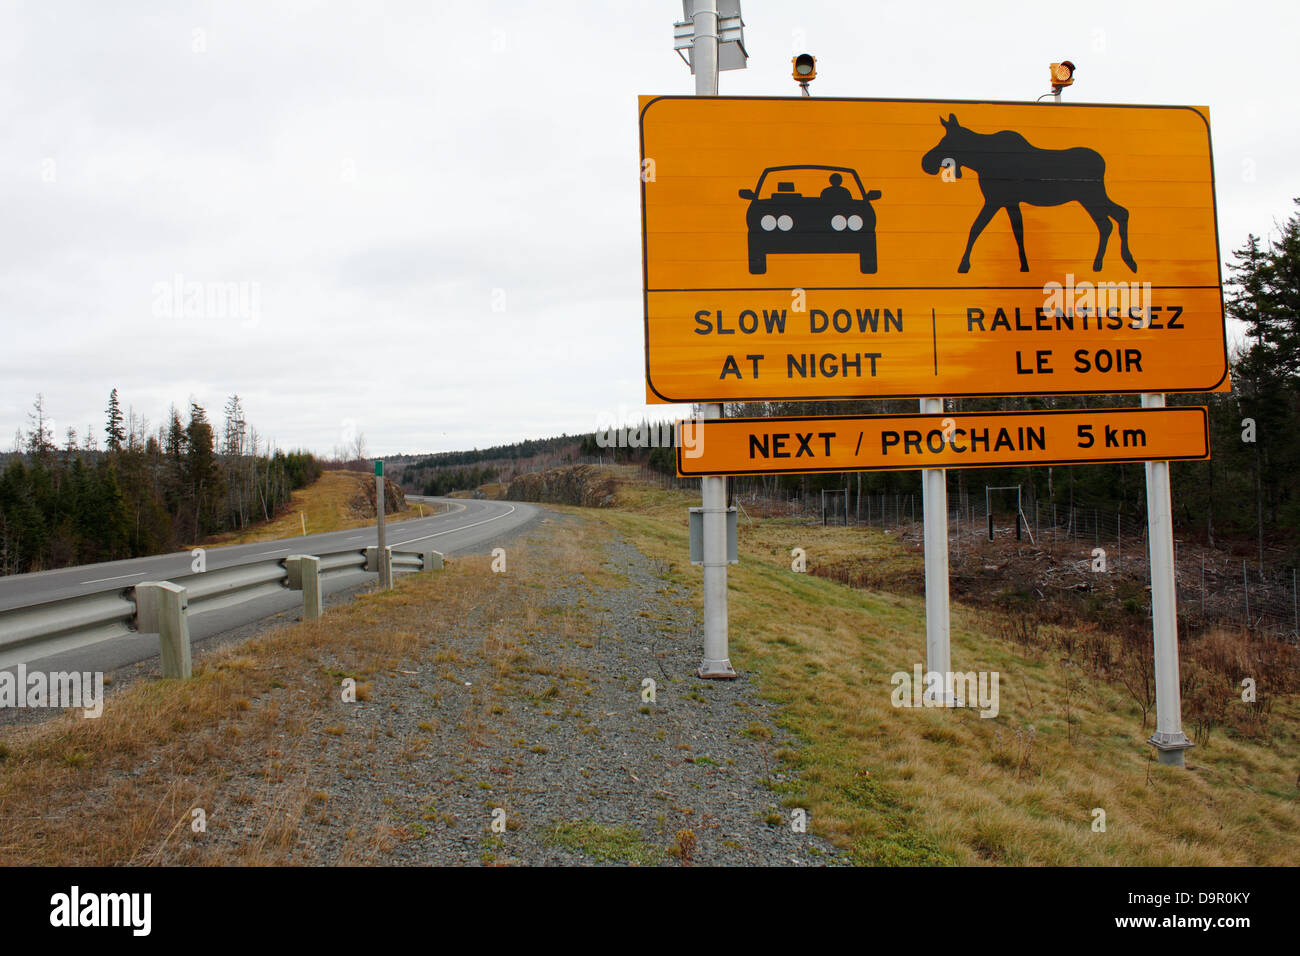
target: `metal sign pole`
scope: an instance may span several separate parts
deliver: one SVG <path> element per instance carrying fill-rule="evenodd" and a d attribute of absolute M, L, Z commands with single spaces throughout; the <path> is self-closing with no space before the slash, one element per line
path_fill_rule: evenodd
<path fill-rule="evenodd" d="M 1185 766 L 1184 751 L 1193 745 L 1182 730 L 1178 656 L 1175 577 L 1169 472 L 1168 461 L 1145 462 L 1148 518 L 1157 721 L 1157 729 L 1148 742 L 1157 748 L 1161 763 L 1181 767 Z M 1141 398 L 1143 408 L 1165 408 L 1164 394 L 1144 393 Z"/>
<path fill-rule="evenodd" d="M 927 674 L 934 673 L 941 675 L 944 703 L 951 703 L 952 689 L 950 647 L 949 569 L 948 560 L 946 481 L 946 469 L 922 469 L 925 579 Z M 939 414 L 943 412 L 943 398 L 921 398 L 920 409 L 921 414 Z"/>
<path fill-rule="evenodd" d="M 726 679 L 737 676 L 729 660 L 728 637 L 726 510 L 726 477 L 703 477 L 701 481 L 702 503 L 702 534 L 704 594 L 704 652 L 698 675 L 705 678 Z M 718 92 L 718 17 L 717 0 L 698 0 L 693 11 L 692 67 L 695 71 L 695 96 L 716 96 Z M 704 419 L 719 419 L 723 417 L 723 406 L 719 403 L 707 403 L 702 410 Z"/>
<path fill-rule="evenodd" d="M 383 462 L 380 458 L 375 463 L 377 530 L 377 556 L 380 587 L 386 589 L 392 586 L 388 576 L 389 563 L 386 559 L 385 508 L 385 486 L 383 474 Z"/>

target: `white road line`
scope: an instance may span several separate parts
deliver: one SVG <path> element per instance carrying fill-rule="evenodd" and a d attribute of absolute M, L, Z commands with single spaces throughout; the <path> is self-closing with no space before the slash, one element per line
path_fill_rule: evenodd
<path fill-rule="evenodd" d="M 510 506 L 509 511 L 485 520 L 456 528 L 406 540 L 399 542 L 393 542 L 396 544 L 405 544 L 464 530 L 494 521 L 508 516 L 518 509 L 514 506 Z"/>
<path fill-rule="evenodd" d="M 289 548 L 284 548 L 275 550 L 260 552 L 254 556 L 259 556 L 277 554 L 286 552 L 290 550 Z"/>
<path fill-rule="evenodd" d="M 435 518 L 446 517 L 467 510 L 467 506 L 448 501 L 449 506 L 454 509 L 447 512 L 425 516 L 424 518 L 413 520 L 427 520 L 430 518 Z"/>
<path fill-rule="evenodd" d="M 345 539 L 349 541 L 354 540 L 359 540 L 367 537 L 367 535 L 354 535 L 356 536 L 351 536 Z"/>
<path fill-rule="evenodd" d="M 98 579 L 87 580 L 79 583 L 84 584 L 100 583 L 139 576 L 144 576 L 147 572 L 136 572 L 117 576 Z"/>

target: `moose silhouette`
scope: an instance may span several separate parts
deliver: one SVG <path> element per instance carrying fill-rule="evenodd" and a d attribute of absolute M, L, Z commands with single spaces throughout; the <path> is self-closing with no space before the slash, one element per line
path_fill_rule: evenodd
<path fill-rule="evenodd" d="M 946 132 L 938 144 L 921 158 L 922 171 L 933 176 L 946 164 L 955 166 L 955 176 L 960 179 L 963 166 L 977 171 L 985 203 L 973 222 L 958 273 L 968 273 L 974 243 L 999 209 L 1006 209 L 1018 247 L 1021 273 L 1028 271 L 1020 204 L 1056 206 L 1077 200 L 1096 224 L 1100 238 L 1092 270 L 1101 271 L 1113 218 L 1119 227 L 1122 260 L 1135 273 L 1138 268 L 1128 246 L 1128 211 L 1108 197 L 1104 184 L 1105 162 L 1100 154 L 1091 148 L 1044 149 L 1033 146 L 1019 133 L 1008 130 L 992 133 L 979 133 L 961 126 L 954 113 L 946 120 L 939 118 Z"/>

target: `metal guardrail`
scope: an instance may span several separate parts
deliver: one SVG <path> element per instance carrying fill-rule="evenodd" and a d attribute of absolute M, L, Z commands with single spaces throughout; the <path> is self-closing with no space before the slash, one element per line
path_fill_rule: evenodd
<path fill-rule="evenodd" d="M 279 594 L 286 588 L 287 573 L 282 560 L 241 565 L 171 578 L 172 582 L 187 589 L 189 613 L 193 615 L 215 611 L 259 598 Z"/>
<path fill-rule="evenodd" d="M 316 556 L 320 558 L 320 571 L 323 576 L 333 572 L 352 570 L 363 570 L 366 562 L 365 549 L 358 549 L 353 551 L 327 553 Z"/>
<path fill-rule="evenodd" d="M 132 632 L 137 609 L 131 590 L 119 588 L 106 591 L 0 611 L 0 667 L 10 666 L 34 658 L 33 646 L 40 645 L 39 657 L 77 648 L 102 640 L 124 636 Z"/>
<path fill-rule="evenodd" d="M 135 588 L 118 588 L 0 611 L 0 667 L 6 667 L 140 632 L 140 609 L 135 598 Z M 285 558 L 258 561 L 171 578 L 171 583 L 185 588 L 189 615 L 204 614 L 300 588 L 302 583 L 291 581 Z M 320 575 L 324 578 L 366 570 L 367 560 L 365 548 L 318 554 Z M 442 555 L 429 551 L 415 552 L 390 549 L 394 573 L 413 573 L 424 569 L 428 559 L 432 568 L 442 567 Z"/>
<path fill-rule="evenodd" d="M 392 556 L 392 565 L 394 572 L 402 571 L 406 572 L 419 571 L 423 569 L 423 560 L 422 555 L 418 553 L 393 551 Z"/>

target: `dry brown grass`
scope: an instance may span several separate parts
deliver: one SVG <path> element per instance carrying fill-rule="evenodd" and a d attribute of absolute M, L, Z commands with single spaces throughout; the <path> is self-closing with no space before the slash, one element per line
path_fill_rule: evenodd
<path fill-rule="evenodd" d="M 488 555 L 453 560 L 438 574 L 402 576 L 393 592 L 369 594 L 330 612 L 320 621 L 295 624 L 201 657 L 191 681 L 143 680 L 109 697 L 102 718 L 86 720 L 68 713 L 38 724 L 0 729 L 0 865 L 289 864 L 312 858 L 302 841 L 313 820 L 332 816 L 331 787 L 339 770 L 321 761 L 322 740 L 333 740 L 363 760 L 375 751 L 374 731 L 360 735 L 351 707 L 384 707 L 384 686 L 419 664 L 454 669 L 464 656 L 447 642 L 448 629 L 484 606 L 509 608 L 512 617 L 493 628 L 476 652 L 488 655 L 497 678 L 458 719 L 464 723 L 465 748 L 484 742 L 514 694 L 526 693 L 539 676 L 526 646 L 530 633 L 519 620 L 540 631 L 548 579 L 577 580 L 589 564 L 595 541 L 607 533 L 596 526 L 567 529 L 558 555 L 548 547 L 546 560 L 530 560 L 526 542 L 510 545 L 510 573 L 492 574 Z M 353 820 L 336 863 L 382 863 L 395 842 L 413 836 L 388 820 Z M 570 609 L 562 621 L 569 640 L 590 637 L 590 627 L 580 609 Z M 427 744 L 416 733 L 400 742 L 399 755 L 416 760 Z M 359 705 L 341 703 L 341 681 L 355 678 Z M 204 809 L 209 833 L 194 833 L 191 810 Z M 431 733 L 436 725 L 424 720 L 419 731 Z"/>
<path fill-rule="evenodd" d="M 261 522 L 244 531 L 217 536 L 207 542 L 207 546 L 220 546 L 294 537 L 302 534 L 304 516 L 308 535 L 371 526 L 375 521 L 372 506 L 368 516 L 359 513 L 357 499 L 365 497 L 375 480 L 373 476 L 360 472 L 329 469 L 317 481 L 292 493 L 289 510 L 269 522 Z M 398 522 L 437 513 L 436 506 L 412 502 L 402 511 L 386 511 L 386 522 Z"/>
<path fill-rule="evenodd" d="M 223 849 L 212 862 L 268 863 L 292 860 L 297 822 L 313 788 L 307 783 L 316 732 L 329 732 L 327 716 L 341 711 L 340 674 L 368 677 L 389 670 L 418 644 L 412 598 L 431 582 L 404 582 L 395 593 L 370 596 L 317 622 L 297 624 L 238 647 L 222 649 L 205 658 L 189 682 L 162 680 L 139 683 L 111 697 L 100 719 L 59 716 L 42 724 L 6 731 L 7 756 L 0 765 L 0 864 L 106 865 L 188 861 L 202 854 L 203 838 L 191 830 L 191 809 L 204 808 L 210 826 L 236 820 L 251 837 L 236 850 Z M 241 800 L 240 778 L 272 784 L 274 797 L 261 805 L 246 805 Z"/>
<path fill-rule="evenodd" d="M 1300 857 L 1300 709 L 1294 694 L 1275 693 L 1267 739 L 1248 738 L 1225 726 L 1189 752 L 1186 772 L 1157 764 L 1145 739 L 1139 708 L 1123 686 L 1064 660 L 1066 647 L 1086 648 L 1091 635 L 1056 626 L 1038 628 L 1029 646 L 1001 637 L 1013 632 L 1006 614 L 953 602 L 952 655 L 957 669 L 999 671 L 1001 713 L 985 720 L 972 710 L 897 709 L 892 706 L 890 677 L 925 660 L 924 598 L 918 594 L 856 589 L 817 575 L 791 572 L 791 548 L 805 548 L 810 571 L 866 555 L 876 581 L 909 581 L 920 557 L 876 530 L 815 527 L 784 519 L 740 523 L 741 563 L 729 572 L 731 657 L 781 708 L 780 722 L 805 742 L 781 757 L 801 772 L 799 784 L 778 786 L 787 807 L 808 806 L 813 828 L 866 864 L 1289 865 Z M 686 510 L 699 496 L 628 485 L 619 492 L 622 509 L 583 512 L 617 529 L 661 563 L 667 577 L 692 586 L 699 607 L 699 572 L 686 562 Z M 1239 648 L 1231 638 L 1217 637 L 1206 652 L 1240 665 Z M 1225 685 L 1213 691 L 1228 710 L 1240 709 L 1239 691 Z M 1106 810 L 1107 832 L 1092 831 L 1093 808 Z"/>

